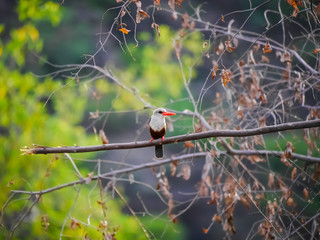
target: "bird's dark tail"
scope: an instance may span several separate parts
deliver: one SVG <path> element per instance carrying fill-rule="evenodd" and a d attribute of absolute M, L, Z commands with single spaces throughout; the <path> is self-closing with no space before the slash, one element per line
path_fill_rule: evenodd
<path fill-rule="evenodd" d="M 155 148 L 155 156 L 158 158 L 163 158 L 163 145 L 162 144 L 160 145 L 156 145 Z"/>

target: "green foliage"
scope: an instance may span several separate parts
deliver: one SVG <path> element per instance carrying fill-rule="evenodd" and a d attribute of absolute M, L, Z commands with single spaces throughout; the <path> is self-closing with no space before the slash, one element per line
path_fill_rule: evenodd
<path fill-rule="evenodd" d="M 81 125 L 87 107 L 88 91 L 83 84 L 76 87 L 72 83 L 57 92 L 46 102 L 48 96 L 54 91 L 61 88 L 61 82 L 55 81 L 51 78 L 40 79 L 29 73 L 22 73 L 21 68 L 24 64 L 30 51 L 41 52 L 43 43 L 37 24 L 48 20 L 54 25 L 59 23 L 61 16 L 61 10 L 58 4 L 50 1 L 45 2 L 40 0 L 24 1 L 17 2 L 17 12 L 21 22 L 20 27 L 10 30 L 10 38 L 6 43 L 0 42 L 0 52 L 3 56 L 0 60 L 0 147 L 0 183 L 0 206 L 2 207 L 11 195 L 10 191 L 14 189 L 34 191 L 45 189 L 74 181 L 78 179 L 73 168 L 68 159 L 62 156 L 47 155 L 21 155 L 20 149 L 26 145 L 36 144 L 47 146 L 82 145 L 100 144 L 95 136 L 89 135 Z M 57 239 L 64 224 L 62 235 L 69 237 L 83 237 L 87 234 L 92 239 L 103 239 L 103 233 L 111 233 L 116 231 L 116 239 L 146 239 L 144 234 L 136 219 L 132 216 L 125 215 L 121 212 L 122 202 L 114 198 L 101 199 L 100 191 L 95 181 L 90 184 L 72 187 L 42 195 L 38 202 L 33 208 L 14 234 L 14 239 Z M 1 213 L 0 230 L 0 239 L 8 235 L 11 228 L 31 205 L 34 198 L 29 199 L 27 195 L 17 194 Z M 97 88 L 112 99 L 117 93 L 114 89 L 114 85 L 101 80 L 96 82 Z M 84 178 L 91 171 L 85 163 L 76 162 Z M 149 225 L 148 229 L 160 228 L 156 220 L 155 224 Z M 82 154 L 81 157 L 93 157 L 93 154 Z M 0 34 L 6 26 L 0 24 Z M 166 234 L 173 234 L 172 227 Z M 13 70 L 15 66 L 19 67 Z"/>
<path fill-rule="evenodd" d="M 127 53 L 124 69 L 114 68 L 113 71 L 118 78 L 127 86 L 134 89 L 145 99 L 152 104 L 161 106 L 164 102 L 168 102 L 172 99 L 176 99 L 186 94 L 181 69 L 176 59 L 176 55 L 173 42 L 178 41 L 182 48 L 181 57 L 184 73 L 188 80 L 190 74 L 189 69 L 196 63 L 200 65 L 202 57 L 202 37 L 200 33 L 196 32 L 181 38 L 175 31 L 170 30 L 167 25 L 160 26 L 161 36 L 152 39 L 151 34 L 147 32 L 143 32 L 138 35 L 139 45 L 129 44 L 129 48 L 134 59 Z M 125 90 L 118 87 L 115 91 L 121 94 L 113 104 L 114 109 L 138 109 L 144 107 L 142 103 L 137 101 L 133 94 L 128 94 Z M 191 74 L 193 78 L 196 74 L 195 69 Z"/>
<path fill-rule="evenodd" d="M 73 101 L 80 95 L 84 100 L 87 95 L 74 92 L 68 93 L 67 98 L 60 97 L 53 101 L 53 109 L 56 110 L 54 115 L 49 115 L 42 99 L 60 86 L 50 78 L 42 82 L 30 74 L 22 74 L 18 71 L 8 70 L 1 62 L 0 67 L 0 82 L 1 86 L 0 95 L 0 110 L 2 114 L 0 118 L 1 127 L 0 143 L 2 147 L 0 150 L 0 165 L 5 167 L 0 168 L 1 189 L 0 202 L 2 207 L 8 198 L 11 189 L 31 189 L 36 190 L 54 186 L 71 181 L 77 180 L 70 164 L 66 161 L 58 160 L 53 156 L 21 156 L 19 149 L 25 145 L 37 144 L 55 146 L 62 145 L 85 144 L 89 144 L 95 141 L 93 136 L 87 136 L 84 129 L 75 125 L 80 122 L 85 106 L 85 100 L 78 101 L 73 106 L 72 110 L 75 117 L 70 118 L 69 111 Z M 9 218 L 21 211 L 25 201 L 17 201 L 6 209 L 5 213 Z M 65 196 L 70 198 L 63 202 L 63 205 L 72 203 L 72 198 L 68 195 Z M 44 201 L 48 209 L 54 207 Z M 57 218 L 61 225 L 64 218 Z M 37 232 L 29 232 L 32 236 Z M 30 221 L 37 225 L 37 221 Z M 60 192 L 59 198 L 62 197 Z M 59 167 L 55 166 L 59 163 Z M 30 229 L 29 225 L 26 229 Z"/>
<path fill-rule="evenodd" d="M 30 0 L 28 1 L 19 1 L 17 6 L 17 10 L 18 16 L 20 21 L 42 21 L 40 22 L 46 21 L 50 21 L 52 25 L 56 26 L 57 25 L 58 25 L 62 16 L 62 12 L 58 3 L 52 1 L 34 0 Z"/>
<path fill-rule="evenodd" d="M 39 53 L 43 47 L 43 43 L 36 25 L 40 21 L 44 22 L 49 21 L 52 25 L 56 25 L 60 22 L 61 16 L 61 10 L 58 3 L 55 3 L 51 1 L 34 0 L 30 1 L 18 1 L 17 6 L 17 11 L 19 19 L 23 25 L 19 27 L 10 31 L 10 39 L 3 48 L 5 49 L 3 56 L 6 59 L 17 64 L 19 66 L 24 65 L 25 61 L 25 57 L 28 52 L 33 51 Z M 0 57 L 2 48 L 1 46 L 5 43 L 0 43 Z"/>
<path fill-rule="evenodd" d="M 168 218 L 163 218 L 153 219 L 152 217 L 146 216 L 144 217 L 140 217 L 141 222 L 143 223 L 146 228 L 150 231 L 155 238 L 156 239 L 186 239 L 186 229 L 183 228 L 183 225 L 177 224 L 172 223 L 174 222 L 168 222 Z"/>

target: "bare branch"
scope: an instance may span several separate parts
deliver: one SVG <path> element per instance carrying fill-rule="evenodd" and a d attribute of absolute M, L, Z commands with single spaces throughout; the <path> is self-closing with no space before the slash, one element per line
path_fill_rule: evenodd
<path fill-rule="evenodd" d="M 148 147 L 163 144 L 168 144 L 186 141 L 203 139 L 215 137 L 244 137 L 265 134 L 290 130 L 309 128 L 318 127 L 320 126 L 320 121 L 318 118 L 317 120 L 303 121 L 286 123 L 282 124 L 258 128 L 245 130 L 215 130 L 197 133 L 189 134 L 166 138 L 164 141 L 159 140 L 151 142 L 149 141 L 144 141 L 124 143 L 119 143 L 99 145 L 87 146 L 80 146 L 58 147 L 45 147 L 25 148 L 20 150 L 26 154 L 41 154 L 64 153 L 73 153 L 90 152 L 110 150 L 128 149 Z"/>
<path fill-rule="evenodd" d="M 31 205 L 25 212 L 12 227 L 10 230 L 10 235 L 9 233 L 8 239 L 11 239 L 12 238 L 14 233 L 16 230 L 27 216 L 29 216 L 27 215 L 31 213 L 30 212 L 35 204 L 39 201 L 39 197 L 41 196 L 36 196 L 36 197 L 35 201 L 34 199 Z"/>
<path fill-rule="evenodd" d="M 121 169 L 112 171 L 102 174 L 97 175 L 90 178 L 93 181 L 97 180 L 101 178 L 113 177 L 117 175 L 129 173 L 144 169 L 151 168 L 167 164 L 178 161 L 181 161 L 192 158 L 193 159 L 201 157 L 204 157 L 209 153 L 205 152 L 199 152 L 195 153 L 187 154 L 179 156 L 173 156 L 169 158 L 159 161 L 154 162 L 150 162 L 131 167 Z M 285 153 L 280 151 L 255 150 L 234 150 L 229 146 L 227 151 L 222 151 L 218 153 L 221 155 L 229 155 L 250 156 L 254 155 L 269 156 L 273 156 L 280 157 Z M 81 179 L 76 181 L 75 181 L 64 184 L 44 190 L 36 191 L 14 190 L 10 191 L 14 194 L 21 194 L 40 195 L 45 194 L 68 187 L 73 186 L 79 184 L 84 184 L 86 181 L 86 179 Z M 316 162 L 320 163 L 320 158 L 314 157 L 305 156 L 300 154 L 292 153 L 291 159 L 297 159 L 306 161 L 311 162 Z"/>
<path fill-rule="evenodd" d="M 232 148 L 229 144 L 224 144 L 223 142 L 223 145 L 226 149 L 228 154 L 229 153 L 231 155 L 250 156 L 256 155 L 263 156 L 275 156 L 280 157 L 285 153 L 281 151 L 263 150 L 237 150 Z M 300 154 L 295 153 L 291 153 L 291 159 L 296 159 L 308 162 L 309 163 L 320 163 L 320 158 L 316 157 L 308 156 Z"/>
<path fill-rule="evenodd" d="M 202 152 L 198 153 L 188 154 L 176 157 L 173 156 L 170 158 L 155 162 L 152 162 L 131 167 L 112 171 L 104 174 L 98 175 L 91 177 L 91 180 L 96 180 L 101 178 L 112 177 L 116 175 L 132 172 L 147 168 L 157 167 L 158 166 L 173 162 L 174 161 L 179 161 L 191 158 L 195 158 L 204 156 L 208 153 L 204 152 Z M 36 195 L 36 194 L 40 195 L 48 193 L 65 188 L 67 187 L 85 183 L 86 179 L 81 179 L 79 180 L 60 185 L 55 187 L 49 188 L 45 190 L 35 191 L 13 190 L 12 193 L 17 194 L 15 193 L 25 194 Z"/>

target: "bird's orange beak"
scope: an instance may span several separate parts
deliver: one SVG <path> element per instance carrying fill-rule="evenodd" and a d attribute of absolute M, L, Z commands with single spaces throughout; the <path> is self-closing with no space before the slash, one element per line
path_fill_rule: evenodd
<path fill-rule="evenodd" d="M 167 116 L 177 115 L 176 114 L 176 113 L 167 112 L 163 112 L 162 115 Z"/>

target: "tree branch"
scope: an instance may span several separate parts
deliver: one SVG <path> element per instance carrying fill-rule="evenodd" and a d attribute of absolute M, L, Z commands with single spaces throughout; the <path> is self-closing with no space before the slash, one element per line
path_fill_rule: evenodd
<path fill-rule="evenodd" d="M 200 153 L 195 153 L 182 155 L 177 157 L 173 156 L 169 158 L 159 161 L 146 163 L 131 167 L 121 169 L 108 172 L 103 174 L 97 175 L 94 176 L 89 179 L 93 180 L 97 180 L 101 178 L 104 178 L 116 176 L 116 175 L 128 173 L 136 171 L 143 169 L 155 167 L 173 162 L 174 161 L 179 161 L 191 158 L 204 157 L 207 153 L 205 152 L 198 152 Z M 45 194 L 71 186 L 79 184 L 82 184 L 86 182 L 86 179 L 82 179 L 75 181 L 64 184 L 44 190 L 36 191 L 14 190 L 10 191 L 15 194 L 18 194 L 16 193 L 25 194 L 36 195 L 36 194 L 40 195 Z"/>
<path fill-rule="evenodd" d="M 198 152 L 196 153 L 192 153 L 179 156 L 173 156 L 169 158 L 154 162 L 150 162 L 131 167 L 115 170 L 101 174 L 90 177 L 90 180 L 94 181 L 103 178 L 109 178 L 113 177 L 117 175 L 129 173 L 144 169 L 151 168 L 167 164 L 178 161 L 187 160 L 185 159 L 204 157 L 209 153 L 207 152 Z M 270 156 L 275 156 L 280 157 L 285 153 L 280 151 L 255 150 L 235 150 L 231 148 L 227 151 L 221 151 L 217 154 L 224 155 L 230 155 L 251 156 L 255 155 Z M 73 186 L 78 184 L 82 184 L 86 183 L 86 178 L 64 184 L 44 190 L 36 191 L 14 190 L 10 191 L 14 194 L 19 194 L 40 195 L 45 194 L 68 187 Z M 320 163 L 320 158 L 314 157 L 310 157 L 299 154 L 293 153 L 292 152 L 291 159 L 297 159 L 306 161 L 311 162 L 315 162 Z"/>
<path fill-rule="evenodd" d="M 220 142 L 227 151 L 225 152 L 230 155 L 249 156 L 255 156 L 253 155 L 262 156 L 274 156 L 279 157 L 283 156 L 284 152 L 280 151 L 266 150 L 237 150 L 233 148 L 228 144 L 225 142 Z M 302 154 L 292 153 L 290 159 L 296 159 L 304 161 L 310 163 L 320 163 L 320 158 L 316 157 L 308 156 Z"/>
<path fill-rule="evenodd" d="M 167 144 L 181 142 L 185 141 L 196 140 L 215 137 L 243 137 L 266 134 L 271 133 L 289 130 L 302 129 L 307 128 L 320 127 L 320 119 L 316 119 L 316 120 L 293 122 L 270 126 L 253 129 L 243 130 L 215 130 L 197 133 L 176 136 L 167 138 L 163 141 L 160 139 L 152 142 L 148 141 L 144 141 L 124 143 L 119 143 L 99 145 L 87 146 L 78 146 L 56 147 L 44 147 L 44 146 L 29 148 L 28 147 L 21 149 L 22 153 L 27 155 L 32 154 L 42 154 L 65 153 L 73 153 L 90 152 L 110 150 L 128 149 L 148 147 L 163 144 Z"/>

